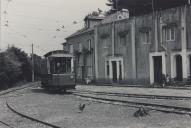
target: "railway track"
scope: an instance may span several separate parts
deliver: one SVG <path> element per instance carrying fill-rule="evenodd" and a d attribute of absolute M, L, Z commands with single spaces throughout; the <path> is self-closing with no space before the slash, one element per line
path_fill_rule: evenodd
<path fill-rule="evenodd" d="M 29 120 L 36 123 L 44 125 L 45 127 L 56 128 L 62 128 L 59 126 L 57 126 L 53 124 L 46 122 L 43 121 L 32 117 L 27 115 L 23 114 L 23 112 L 19 112 L 12 107 L 9 103 L 8 99 L 6 99 L 6 105 L 9 110 L 21 117 Z M 20 87 L 13 89 L 8 90 L 4 92 L 0 92 L 0 97 L 4 96 L 8 94 L 16 92 L 20 90 L 21 90 L 34 86 L 33 84 L 29 86 Z M 13 126 L 10 126 L 12 125 L 8 123 L 3 121 L 0 121 L 0 123 L 9 128 L 17 128 Z"/>
<path fill-rule="evenodd" d="M 83 98 L 87 100 L 92 100 L 98 102 L 109 104 L 125 106 L 137 108 L 143 107 L 147 107 L 150 110 L 159 111 L 169 113 L 184 114 L 191 115 L 191 108 L 180 107 L 176 106 L 164 105 L 151 103 L 139 102 L 133 101 L 123 100 L 119 100 L 121 96 L 122 97 L 129 97 L 136 98 L 141 99 L 139 98 L 153 99 L 157 99 L 176 100 L 177 102 L 180 100 L 191 100 L 191 97 L 182 97 L 164 96 L 148 95 L 130 94 L 111 93 L 103 92 L 84 91 L 73 91 L 73 93 L 72 94 L 81 98 Z M 41 124 L 44 126 L 48 127 L 57 128 L 62 128 L 53 124 L 48 123 L 23 114 L 25 112 L 19 112 L 13 108 L 7 99 L 6 101 L 6 105 L 9 110 L 16 114 L 33 122 Z M 30 87 L 34 86 L 32 84 L 31 86 L 23 87 L 15 89 L 10 90 L 5 92 L 0 92 L 0 96 L 3 96 L 10 93 L 13 93 L 20 90 Z M 15 128 L 8 123 L 1 121 L 0 122 L 0 123 L 4 125 L 9 128 Z M 115 97 L 113 96 L 118 97 L 118 100 L 114 98 L 110 98 L 113 97 Z"/>
<path fill-rule="evenodd" d="M 162 99 L 177 100 L 191 100 L 191 97 L 175 96 L 168 96 L 152 95 L 134 94 L 120 93 L 116 93 L 102 92 L 86 91 L 79 91 L 81 92 L 85 94 L 85 93 L 90 94 L 103 95 L 112 96 L 123 97 L 127 97 L 140 98 L 155 99 Z M 77 91 L 74 91 L 75 94 Z"/>
<path fill-rule="evenodd" d="M 163 112 L 168 113 L 185 114 L 190 115 L 191 117 L 191 108 L 182 107 L 178 106 L 169 105 L 159 104 L 154 103 L 140 102 L 129 100 L 119 100 L 120 97 L 125 97 L 138 98 L 155 99 L 175 100 L 178 102 L 180 100 L 191 100 L 191 97 L 182 97 L 164 96 L 146 95 L 128 94 L 111 93 L 103 92 L 84 91 L 78 91 L 80 92 L 74 91 L 73 94 L 74 95 L 87 100 L 92 100 L 98 102 L 110 104 L 116 105 L 120 105 L 125 106 L 138 108 L 143 107 L 147 107 L 148 109 Z M 112 98 L 112 96 L 119 97 L 118 99 Z"/>
<path fill-rule="evenodd" d="M 16 87 L 18 88 L 13 88 L 6 90 L 0 92 L 0 97 L 10 93 L 14 92 L 28 88 L 34 86 L 33 84 L 32 84 L 28 86 Z"/>
<path fill-rule="evenodd" d="M 0 121 L 0 123 L 9 128 L 15 128 L 11 126 L 9 126 L 11 125 L 3 121 Z"/>

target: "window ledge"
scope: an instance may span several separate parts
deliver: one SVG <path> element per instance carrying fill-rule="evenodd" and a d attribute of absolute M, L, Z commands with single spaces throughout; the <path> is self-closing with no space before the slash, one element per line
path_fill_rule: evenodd
<path fill-rule="evenodd" d="M 164 43 L 166 43 L 171 42 L 169 43 L 174 42 L 177 40 L 165 40 Z"/>
<path fill-rule="evenodd" d="M 141 43 L 144 45 L 151 45 L 151 43 Z"/>

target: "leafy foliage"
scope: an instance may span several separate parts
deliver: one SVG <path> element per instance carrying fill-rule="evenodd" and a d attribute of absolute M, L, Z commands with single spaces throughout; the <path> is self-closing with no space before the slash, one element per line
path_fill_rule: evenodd
<path fill-rule="evenodd" d="M 21 68 L 22 72 L 21 79 L 24 80 L 30 81 L 31 79 L 31 71 L 32 67 L 30 63 L 30 60 L 28 56 L 25 52 L 20 49 L 15 47 L 12 47 L 7 50 L 10 54 L 11 53 L 14 54 L 17 58 L 18 60 L 21 64 Z"/>
<path fill-rule="evenodd" d="M 108 4 L 107 2 L 106 5 L 111 7 L 111 10 L 108 11 L 108 13 L 111 13 L 116 10 L 127 9 L 129 10 L 130 14 L 131 15 L 135 16 L 144 14 L 151 13 L 151 12 L 171 8 L 184 5 L 188 3 L 188 0 L 108 0 Z"/>
<path fill-rule="evenodd" d="M 106 10 L 104 15 L 107 16 L 108 16 L 116 12 L 117 10 L 117 3 L 116 2 L 118 1 L 114 0 L 108 0 L 108 3 L 105 4 L 110 7 L 111 7 L 111 9 L 107 11 Z"/>
<path fill-rule="evenodd" d="M 39 80 L 41 76 L 41 74 L 45 73 L 47 71 L 46 66 L 46 60 L 35 54 L 33 55 L 34 59 L 34 66 L 35 80 Z"/>
<path fill-rule="evenodd" d="M 13 86 L 16 82 L 25 80 L 29 81 L 31 77 L 31 66 L 30 61 L 26 53 L 20 49 L 19 49 L 15 47 L 10 47 L 12 48 L 8 48 L 5 52 L 0 53 L 0 85 L 0 89 L 4 89 Z"/>

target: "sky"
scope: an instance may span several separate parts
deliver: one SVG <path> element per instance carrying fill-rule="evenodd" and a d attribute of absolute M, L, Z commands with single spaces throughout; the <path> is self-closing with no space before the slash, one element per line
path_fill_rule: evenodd
<path fill-rule="evenodd" d="M 84 23 L 83 20 L 85 16 L 93 11 L 97 11 L 99 7 L 102 11 L 109 9 L 105 4 L 108 0 L 1 0 L 1 49 L 5 49 L 9 46 L 13 45 L 23 50 L 27 53 L 31 54 L 31 50 L 32 42 L 34 45 L 34 53 L 38 55 L 42 56 L 49 51 L 62 49 L 61 43 L 65 42 L 65 37 L 66 37 L 83 27 Z M 76 20 L 77 24 L 74 23 Z"/>

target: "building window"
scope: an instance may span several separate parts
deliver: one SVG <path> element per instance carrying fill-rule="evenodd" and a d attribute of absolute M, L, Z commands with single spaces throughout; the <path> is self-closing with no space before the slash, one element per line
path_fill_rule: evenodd
<path fill-rule="evenodd" d="M 103 48 L 108 48 L 108 45 L 106 37 L 104 40 L 103 38 Z"/>
<path fill-rule="evenodd" d="M 126 36 L 120 36 L 120 44 L 122 45 L 126 45 Z"/>
<path fill-rule="evenodd" d="M 80 78 L 82 77 L 82 69 L 80 65 L 78 68 L 77 66 L 77 77 Z"/>
<path fill-rule="evenodd" d="M 78 43 L 78 48 L 79 52 L 82 52 L 82 44 L 80 43 Z"/>
<path fill-rule="evenodd" d="M 70 45 L 69 48 L 69 52 L 72 53 L 73 53 L 74 48 L 73 45 Z"/>
<path fill-rule="evenodd" d="M 143 41 L 143 44 L 148 44 L 150 41 L 149 42 L 150 32 L 141 32 L 140 37 L 142 43 Z"/>
<path fill-rule="evenodd" d="M 109 70 L 110 72 L 109 67 L 109 61 L 106 61 L 106 66 L 107 76 L 111 75 L 110 74 L 110 73 Z"/>
<path fill-rule="evenodd" d="M 175 41 L 175 27 L 166 27 L 163 29 L 164 37 L 165 41 Z"/>
<path fill-rule="evenodd" d="M 90 52 L 91 49 L 91 44 L 92 46 L 91 41 L 91 39 L 89 39 L 88 42 L 88 49 Z"/>
<path fill-rule="evenodd" d="M 92 69 L 91 65 L 89 68 L 88 66 L 88 76 L 91 77 L 93 76 Z"/>
<path fill-rule="evenodd" d="M 122 63 L 123 62 L 119 61 L 119 80 L 122 80 Z"/>

